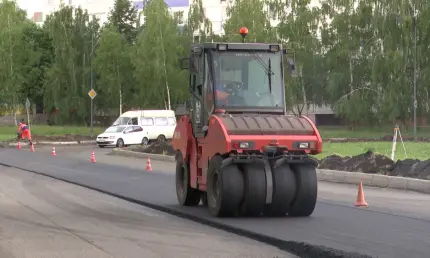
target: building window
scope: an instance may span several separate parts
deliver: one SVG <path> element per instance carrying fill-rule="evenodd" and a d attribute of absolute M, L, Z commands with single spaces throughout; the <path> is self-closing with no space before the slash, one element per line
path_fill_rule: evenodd
<path fill-rule="evenodd" d="M 178 12 L 174 12 L 173 15 L 174 20 L 178 23 L 176 24 L 183 24 L 184 22 L 184 17 L 183 13 L 184 15 L 183 11 L 176 11 Z"/>
<path fill-rule="evenodd" d="M 41 12 L 35 12 L 33 18 L 34 22 L 43 22 L 43 13 Z"/>
<path fill-rule="evenodd" d="M 95 13 L 93 14 L 89 15 L 93 17 L 95 17 L 93 18 L 100 20 L 98 21 L 102 21 L 102 20 L 104 13 Z"/>
<path fill-rule="evenodd" d="M 194 36 L 193 43 L 199 43 L 200 41 L 200 36 Z"/>

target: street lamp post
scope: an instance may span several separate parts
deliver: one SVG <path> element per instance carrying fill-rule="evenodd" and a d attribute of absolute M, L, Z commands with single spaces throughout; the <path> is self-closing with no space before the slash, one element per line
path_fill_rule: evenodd
<path fill-rule="evenodd" d="M 417 113 L 416 115 L 417 107 L 417 98 L 416 94 L 417 78 L 417 14 L 415 8 L 414 11 L 414 59 L 414 65 L 413 74 L 414 72 L 413 79 L 413 106 L 414 134 L 415 139 L 417 136 Z"/>

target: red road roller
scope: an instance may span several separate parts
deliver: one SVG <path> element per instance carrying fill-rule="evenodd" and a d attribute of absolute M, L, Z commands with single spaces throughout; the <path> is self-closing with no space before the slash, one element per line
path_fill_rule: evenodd
<path fill-rule="evenodd" d="M 202 202 L 214 217 L 249 216 L 310 216 L 314 210 L 317 198 L 317 180 L 316 169 L 319 163 L 311 156 L 322 152 L 322 140 L 314 123 L 305 116 L 287 115 L 285 101 L 284 76 L 284 58 L 289 67 L 286 72 L 295 71 L 294 58 L 288 58 L 290 51 L 283 49 L 280 44 L 245 43 L 243 39 L 243 43 L 201 43 L 191 46 L 190 56 L 181 60 L 181 69 L 189 69 L 190 77 L 191 108 L 189 114 L 181 117 L 177 124 L 172 141 L 173 146 L 176 151 L 176 190 L 178 202 L 183 206 L 197 206 Z M 244 39 L 249 30 L 243 27 L 240 31 Z"/>

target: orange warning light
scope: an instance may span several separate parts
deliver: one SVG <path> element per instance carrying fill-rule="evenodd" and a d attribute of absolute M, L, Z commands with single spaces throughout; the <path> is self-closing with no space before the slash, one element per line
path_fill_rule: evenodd
<path fill-rule="evenodd" d="M 246 27 L 242 27 L 241 29 L 240 27 L 240 33 L 242 36 L 246 36 L 248 33 L 248 29 Z"/>

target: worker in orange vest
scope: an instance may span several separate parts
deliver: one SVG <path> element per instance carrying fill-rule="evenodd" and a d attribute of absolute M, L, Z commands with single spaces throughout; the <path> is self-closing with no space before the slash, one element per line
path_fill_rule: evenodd
<path fill-rule="evenodd" d="M 26 125 L 23 118 L 22 120 L 19 124 L 18 129 L 17 135 L 18 133 L 18 140 L 22 139 L 27 138 L 27 139 L 32 146 L 31 135 L 31 133 L 29 128 L 27 124 Z"/>

